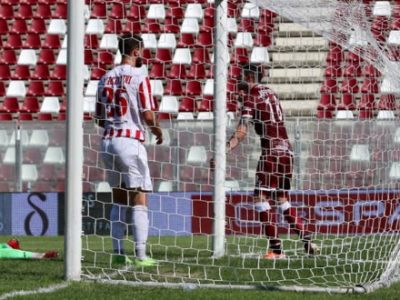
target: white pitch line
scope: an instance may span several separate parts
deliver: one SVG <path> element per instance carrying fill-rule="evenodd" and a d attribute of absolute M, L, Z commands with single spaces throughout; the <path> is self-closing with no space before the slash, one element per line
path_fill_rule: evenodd
<path fill-rule="evenodd" d="M 32 295 L 47 293 L 52 293 L 56 291 L 61 289 L 66 288 L 70 285 L 67 281 L 66 283 L 64 283 L 52 285 L 48 287 L 35 289 L 36 290 L 23 290 L 13 291 L 0 295 L 0 300 L 3 300 L 19 296 Z"/>

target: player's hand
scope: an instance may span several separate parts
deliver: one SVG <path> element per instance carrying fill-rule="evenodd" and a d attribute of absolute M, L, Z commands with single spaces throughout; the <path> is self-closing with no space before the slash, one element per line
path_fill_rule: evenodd
<path fill-rule="evenodd" d="M 162 131 L 160 127 L 152 127 L 152 132 L 156 137 L 156 144 L 158 145 L 162 144 L 163 140 L 163 135 Z"/>

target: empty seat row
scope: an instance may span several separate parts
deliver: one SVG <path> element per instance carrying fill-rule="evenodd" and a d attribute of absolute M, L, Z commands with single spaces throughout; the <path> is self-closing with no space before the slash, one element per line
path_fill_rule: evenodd
<path fill-rule="evenodd" d="M 10 20 L 19 19 L 30 19 L 35 18 L 52 19 L 67 19 L 67 5 L 66 0 L 59 1 L 53 6 L 48 3 L 39 3 L 36 8 L 33 4 L 35 3 L 21 3 L 19 2 L 14 5 L 17 9 L 15 12 L 13 5 L 5 3 L 9 0 L 5 0 L 0 5 L 0 19 L 6 19 Z"/>

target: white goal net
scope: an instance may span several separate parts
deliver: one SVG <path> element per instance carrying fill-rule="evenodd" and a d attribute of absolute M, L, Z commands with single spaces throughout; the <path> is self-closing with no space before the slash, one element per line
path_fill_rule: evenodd
<path fill-rule="evenodd" d="M 85 58 L 92 75 L 86 86 L 85 95 L 94 99 L 98 82 L 101 76 L 121 61 L 121 55 L 117 49 L 118 36 L 127 32 L 140 35 L 144 42 L 144 62 L 149 74 L 153 96 L 157 99 L 160 122 L 164 135 L 163 145 L 157 145 L 153 135 L 147 134 L 145 142 L 154 189 L 149 195 L 149 236 L 146 253 L 158 262 L 155 266 L 145 267 L 116 261 L 112 246 L 110 214 L 114 202 L 102 160 L 100 147 L 103 130 L 90 122 L 85 124 L 84 168 L 83 253 L 82 270 L 84 278 L 134 284 L 173 286 L 251 288 L 269 287 L 292 289 L 338 291 L 369 291 L 398 279 L 400 248 L 399 244 L 400 208 L 398 201 L 398 191 L 400 176 L 400 133 L 395 115 L 400 70 L 397 66 L 400 25 L 400 9 L 394 1 L 228 1 L 226 24 L 214 24 L 217 1 L 128 1 L 86 1 Z M 250 63 L 264 67 L 263 80 L 281 99 L 286 126 L 294 152 L 293 171 L 289 200 L 320 252 L 314 256 L 305 252 L 302 239 L 288 223 L 275 202 L 273 223 L 277 226 L 285 257 L 281 259 L 264 259 L 270 244 L 252 200 L 257 166 L 261 151 L 260 139 L 252 128 L 240 145 L 227 156 L 224 187 L 226 192 L 224 254 L 221 258 L 213 257 L 214 184 L 209 162 L 214 155 L 214 65 L 219 60 L 228 62 L 227 95 L 227 138 L 232 135 L 240 119 L 242 103 L 237 98 L 242 65 Z M 123 240 L 127 257 L 135 259 L 135 242 L 133 238 L 131 209 L 127 206 Z M 214 47 L 220 41 L 212 39 L 215 25 L 227 29 L 229 58 L 214 56 Z"/>

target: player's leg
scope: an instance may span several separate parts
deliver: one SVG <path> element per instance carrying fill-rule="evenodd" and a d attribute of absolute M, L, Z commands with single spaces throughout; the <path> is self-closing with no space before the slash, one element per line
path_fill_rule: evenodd
<path fill-rule="evenodd" d="M 276 210 L 271 208 L 269 201 L 273 198 L 270 197 L 271 194 L 270 187 L 268 183 L 268 175 L 266 172 L 266 161 L 267 157 L 264 155 L 262 155 L 258 163 L 256 174 L 256 185 L 253 198 L 255 209 L 259 214 L 260 221 L 262 224 L 263 234 L 268 237 L 269 241 L 269 251 L 266 253 L 265 258 L 284 258 L 284 254 L 282 248 L 282 243 L 278 235 L 278 229 L 276 223 Z"/>
<path fill-rule="evenodd" d="M 276 175 L 272 180 L 276 180 L 278 189 L 277 192 L 277 199 L 281 210 L 285 219 L 289 224 L 292 229 L 298 234 L 300 238 L 304 243 L 305 250 L 307 254 L 317 254 L 318 251 L 316 246 L 311 242 L 312 234 L 305 225 L 304 219 L 297 214 L 297 210 L 293 207 L 292 207 L 288 197 L 288 191 L 290 190 L 292 174 L 293 162 L 293 157 L 289 152 L 283 151 L 275 155 L 277 156 Z"/>
<path fill-rule="evenodd" d="M 125 254 L 124 244 L 123 242 L 126 230 L 127 225 L 126 224 L 126 216 L 128 199 L 127 190 L 122 188 L 113 188 L 113 199 L 114 203 L 112 205 L 110 213 L 111 235 L 112 239 L 113 251 L 116 254 L 121 255 Z"/>

